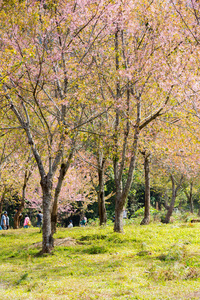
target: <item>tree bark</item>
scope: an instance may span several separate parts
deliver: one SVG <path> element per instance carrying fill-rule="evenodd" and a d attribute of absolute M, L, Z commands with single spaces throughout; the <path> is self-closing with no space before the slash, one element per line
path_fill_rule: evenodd
<path fill-rule="evenodd" d="M 55 232 L 56 232 L 56 228 L 58 216 L 57 217 L 58 209 L 58 200 L 62 186 L 63 181 L 68 170 L 70 166 L 71 160 L 73 156 L 74 152 L 74 146 L 70 153 L 66 163 L 62 163 L 60 168 L 60 172 L 57 184 L 55 191 L 51 214 L 51 225 L 52 237 Z"/>
<path fill-rule="evenodd" d="M 116 232 L 123 233 L 123 209 L 124 205 L 122 201 L 120 200 L 122 200 L 121 195 L 121 193 L 116 193 L 115 206 L 115 218 L 114 231 Z"/>
<path fill-rule="evenodd" d="M 146 151 L 142 152 L 142 153 L 144 157 L 144 161 L 145 177 L 145 205 L 144 216 L 143 220 L 142 220 L 140 225 L 148 225 L 150 222 L 150 153 L 146 153 Z"/>
<path fill-rule="evenodd" d="M 199 217 L 200 215 L 200 208 L 199 206 L 198 215 Z"/>
<path fill-rule="evenodd" d="M 3 205 L 5 198 L 6 192 L 7 194 L 7 190 L 4 186 L 3 194 L 2 192 L 0 203 L 0 216 L 1 216 L 3 209 Z"/>
<path fill-rule="evenodd" d="M 194 211 L 193 196 L 192 198 L 193 194 L 193 183 L 191 180 L 190 185 L 190 191 L 188 195 L 188 193 L 185 189 L 184 191 L 186 196 L 189 202 L 190 206 L 190 211 L 193 215 Z"/>
<path fill-rule="evenodd" d="M 189 200 L 190 206 L 190 210 L 192 214 L 194 213 L 194 209 L 193 196 L 192 198 L 193 194 L 192 196 L 193 188 L 193 182 L 191 182 L 190 185 L 190 191 Z"/>
<path fill-rule="evenodd" d="M 132 152 L 129 167 L 127 179 L 125 186 L 122 189 L 122 175 L 124 166 L 125 156 L 124 154 L 122 158 L 122 162 L 119 167 L 119 165 L 117 160 L 114 161 L 114 167 L 115 185 L 116 189 L 115 212 L 115 220 L 114 231 L 117 232 L 123 232 L 123 223 L 121 219 L 120 219 L 123 214 L 123 209 L 131 187 L 133 177 L 133 173 L 135 169 L 135 165 L 137 153 L 139 134 L 139 130 L 137 126 L 136 127 L 134 137 L 134 141 L 132 147 Z M 126 145 L 128 141 L 124 141 L 124 145 Z M 124 139 L 126 140 L 126 135 Z"/>
<path fill-rule="evenodd" d="M 165 199 L 163 205 L 166 210 L 168 210 L 170 206 L 169 205 Z"/>
<path fill-rule="evenodd" d="M 4 199 L 1 198 L 0 205 L 0 215 L 2 215 L 3 205 Z"/>
<path fill-rule="evenodd" d="M 51 230 L 51 216 L 52 188 L 52 178 L 49 176 L 44 176 L 46 177 L 42 180 L 41 181 L 41 185 L 43 193 L 43 231 L 42 229 L 43 234 L 42 249 L 42 253 L 50 253 L 54 246 L 53 238 Z"/>
<path fill-rule="evenodd" d="M 98 198 L 98 204 L 99 216 L 100 226 L 104 224 L 105 225 L 107 221 L 107 217 L 105 203 L 105 199 L 104 182 L 104 172 L 105 162 L 105 158 L 103 158 L 103 156 L 102 152 L 99 151 L 98 160 L 98 177 L 99 181 Z"/>
<path fill-rule="evenodd" d="M 20 223 L 21 217 L 20 219 L 21 214 L 23 211 L 25 204 L 25 194 L 28 181 L 31 175 L 31 172 L 26 170 L 25 173 L 24 177 L 24 181 L 22 191 L 22 197 L 20 205 L 17 211 L 14 216 L 14 223 L 13 227 L 14 229 L 18 229 L 20 225 Z"/>
<path fill-rule="evenodd" d="M 180 189 L 182 183 L 183 177 L 183 175 L 180 180 L 181 181 L 177 184 L 177 188 L 176 185 L 175 180 L 172 174 L 171 174 L 172 188 L 172 197 L 170 205 L 164 221 L 162 222 L 168 224 L 170 221 L 170 219 L 172 215 L 173 211 L 176 198 L 178 190 Z"/>

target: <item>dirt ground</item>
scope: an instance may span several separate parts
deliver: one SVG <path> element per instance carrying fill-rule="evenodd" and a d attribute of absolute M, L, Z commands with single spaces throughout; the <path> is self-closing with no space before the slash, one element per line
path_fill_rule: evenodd
<path fill-rule="evenodd" d="M 54 242 L 54 246 L 72 246 L 76 244 L 76 241 L 73 239 L 69 237 L 62 239 L 55 239 Z M 39 242 L 32 245 L 33 248 L 42 247 L 42 242 Z"/>

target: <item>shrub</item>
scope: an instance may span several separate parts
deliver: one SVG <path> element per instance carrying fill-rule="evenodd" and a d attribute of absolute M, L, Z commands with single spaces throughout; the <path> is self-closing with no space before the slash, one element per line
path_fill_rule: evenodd
<path fill-rule="evenodd" d="M 178 244 L 175 244 L 170 248 L 168 253 L 166 254 L 161 254 L 159 257 L 160 260 L 171 261 L 179 261 L 183 259 L 184 257 L 185 259 L 186 254 L 186 250 L 185 245 L 181 243 L 176 243 Z"/>
<path fill-rule="evenodd" d="M 161 212 L 151 206 L 150 209 L 150 213 L 151 217 L 160 217 Z M 134 216 L 135 218 L 144 216 L 144 210 L 145 208 L 143 207 L 139 209 L 134 213 Z"/>
<path fill-rule="evenodd" d="M 90 254 L 95 254 L 106 253 L 107 251 L 106 247 L 104 246 L 94 245 L 84 251 L 87 253 Z"/>

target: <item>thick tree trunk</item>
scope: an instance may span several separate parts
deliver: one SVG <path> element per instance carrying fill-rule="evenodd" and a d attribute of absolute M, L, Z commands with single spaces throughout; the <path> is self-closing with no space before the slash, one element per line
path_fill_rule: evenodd
<path fill-rule="evenodd" d="M 123 209 L 124 205 L 122 205 L 121 196 L 120 194 L 116 194 L 115 207 L 115 216 L 114 231 L 116 232 L 123 233 Z"/>
<path fill-rule="evenodd" d="M 15 214 L 14 217 L 14 222 L 13 227 L 14 229 L 18 229 L 20 226 L 20 216 L 23 210 L 23 208 L 21 209 L 19 208 Z"/>
<path fill-rule="evenodd" d="M 164 223 L 168 224 L 170 221 L 170 219 L 172 215 L 175 202 L 176 197 L 174 193 L 173 191 L 173 193 L 170 205 L 166 215 L 165 219 L 163 223 Z"/>
<path fill-rule="evenodd" d="M 99 191 L 98 194 L 99 211 L 99 216 L 100 226 L 102 225 L 106 225 L 107 219 L 106 209 L 105 204 L 104 191 Z"/>
<path fill-rule="evenodd" d="M 146 151 L 142 152 L 142 153 L 144 156 L 144 160 L 145 178 L 145 207 L 144 216 L 143 220 L 142 220 L 140 225 L 148 225 L 150 221 L 150 153 L 146 153 Z"/>
<path fill-rule="evenodd" d="M 51 253 L 52 248 L 54 247 L 53 238 L 51 230 L 51 215 L 52 187 L 52 178 L 48 178 L 48 176 L 45 177 L 45 178 L 41 183 L 43 194 L 43 238 L 42 249 L 42 253 Z"/>
<path fill-rule="evenodd" d="M 176 198 L 178 190 L 180 189 L 182 183 L 183 177 L 183 175 L 181 178 L 179 183 L 176 188 L 175 181 L 175 180 L 173 176 L 174 175 L 171 175 L 172 187 L 172 197 L 170 205 L 164 221 L 162 222 L 168 224 L 170 221 L 170 219 L 172 215 L 173 211 Z"/>
<path fill-rule="evenodd" d="M 98 198 L 98 204 L 99 216 L 100 226 L 104 224 L 105 225 L 107 221 L 107 217 L 105 203 L 105 199 L 104 182 L 104 172 L 105 160 L 102 153 L 99 153 L 98 160 L 98 177 L 99 181 Z"/>

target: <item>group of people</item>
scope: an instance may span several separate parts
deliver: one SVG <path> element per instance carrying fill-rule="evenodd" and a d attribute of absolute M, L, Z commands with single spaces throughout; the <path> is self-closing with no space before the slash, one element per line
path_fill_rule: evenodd
<path fill-rule="evenodd" d="M 1 218 L 0 230 L 5 230 L 9 229 L 9 218 L 7 212 L 8 211 L 4 211 L 4 212 Z M 37 227 L 42 227 L 43 215 L 41 211 L 40 210 L 36 216 L 37 222 Z M 31 225 L 31 221 L 27 214 L 26 213 L 23 225 L 24 228 L 29 228 Z M 87 223 L 87 218 L 85 217 L 84 216 L 80 222 L 80 226 L 82 227 L 85 227 Z M 73 223 L 71 219 L 70 222 L 68 226 L 68 228 L 72 228 L 73 227 Z"/>
<path fill-rule="evenodd" d="M 85 227 L 87 223 L 87 218 L 85 217 L 83 217 L 80 222 L 80 226 L 83 227 Z M 69 222 L 69 225 L 66 227 L 70 228 L 73 228 L 73 223 L 71 219 Z"/>
<path fill-rule="evenodd" d="M 36 216 L 37 222 L 37 227 L 39 227 L 39 229 L 42 225 L 43 217 L 43 215 L 40 210 Z M 25 215 L 25 217 L 23 227 L 25 228 L 29 228 L 31 226 L 31 222 L 29 217 L 27 216 L 29 215 Z"/>
<path fill-rule="evenodd" d="M 2 216 L 1 219 L 0 230 L 5 230 L 9 229 L 9 218 L 7 212 L 5 211 Z M 41 227 L 42 226 L 43 216 L 43 215 L 40 210 L 36 216 L 37 222 L 37 227 Z M 31 225 L 31 221 L 27 214 L 26 213 L 23 225 L 24 228 L 29 228 Z"/>

